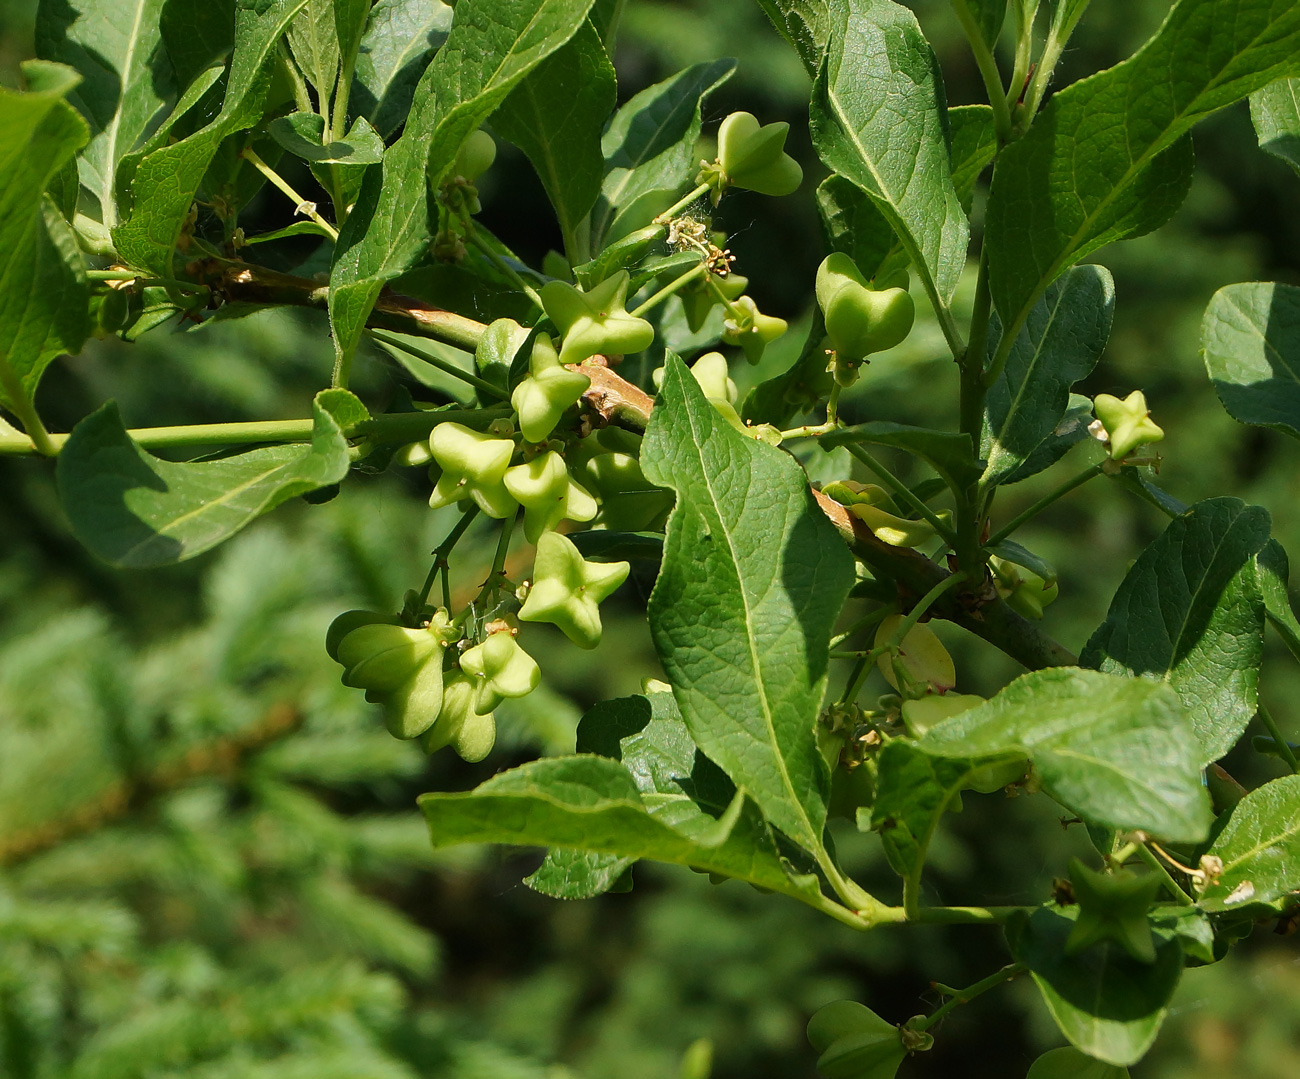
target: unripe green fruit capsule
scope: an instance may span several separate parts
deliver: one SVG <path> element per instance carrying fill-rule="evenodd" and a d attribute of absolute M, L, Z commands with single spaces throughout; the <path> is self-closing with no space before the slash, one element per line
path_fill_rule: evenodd
<path fill-rule="evenodd" d="M 837 355 L 845 361 L 856 362 L 874 353 L 884 351 L 902 342 L 910 333 L 915 317 L 915 305 L 909 293 L 900 287 L 879 291 L 871 289 L 856 265 L 845 253 L 836 252 L 826 258 L 817 271 L 816 294 L 824 315 L 827 334 Z"/>
<path fill-rule="evenodd" d="M 955 668 L 951 657 L 940 640 L 928 626 L 917 623 L 905 636 L 900 645 L 897 657 L 893 657 L 887 652 L 879 656 L 878 665 L 887 682 L 896 690 L 901 690 L 895 672 L 895 662 L 914 683 L 943 692 L 955 686 Z M 881 647 L 892 637 L 902 621 L 902 616 L 894 615 L 882 620 L 875 636 L 875 647 Z"/>
<path fill-rule="evenodd" d="M 468 136 L 460 150 L 452 170 L 452 176 L 458 176 L 471 183 L 488 170 L 494 162 L 496 154 L 496 145 L 491 136 L 481 129 L 477 129 Z"/>
<path fill-rule="evenodd" d="M 443 697 L 442 649 L 440 648 L 429 655 L 417 671 L 393 692 L 380 699 L 384 705 L 386 727 L 393 736 L 405 740 L 416 738 L 431 728 L 439 718 Z"/>
<path fill-rule="evenodd" d="M 480 715 L 490 713 L 504 698 L 520 698 L 532 692 L 540 682 L 540 668 L 509 631 L 501 631 L 490 635 L 483 643 L 464 652 L 460 659 L 460 667 L 477 687 L 473 711 Z"/>
<path fill-rule="evenodd" d="M 338 650 L 340 642 L 354 630 L 366 625 L 383 624 L 395 626 L 401 624 L 397 617 L 367 610 L 350 610 L 341 614 L 334 619 L 327 631 L 325 645 L 327 653 L 335 662 L 340 662 Z"/>
<path fill-rule="evenodd" d="M 384 692 L 398 689 L 414 672 L 442 644 L 437 636 L 425 629 L 411 629 L 402 626 L 385 624 L 362 625 L 347 634 L 338 645 L 338 660 L 346 669 L 343 679 L 345 685 Z"/>

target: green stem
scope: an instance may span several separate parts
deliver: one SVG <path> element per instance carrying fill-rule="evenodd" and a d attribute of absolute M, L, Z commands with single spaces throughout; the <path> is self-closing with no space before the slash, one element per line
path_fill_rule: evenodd
<path fill-rule="evenodd" d="M 17 375 L 4 358 L 0 355 L 0 383 L 8 399 L 8 408 L 23 426 L 25 434 L 17 437 L 10 435 L 0 436 L 0 453 L 5 443 L 20 444 L 23 448 L 14 452 L 35 452 L 44 456 L 56 456 L 59 444 L 46 429 L 30 398 Z"/>
<path fill-rule="evenodd" d="M 1007 94 L 1002 84 L 995 56 L 981 34 L 966 0 L 952 0 L 952 6 L 967 38 L 985 86 L 986 92 L 993 110 L 995 129 L 999 142 L 1005 142 L 1010 132 L 1011 124 L 1010 112 L 1007 102 Z"/>
<path fill-rule="evenodd" d="M 859 443 L 845 443 L 850 453 L 868 468 L 890 491 L 895 496 L 934 527 L 937 533 L 951 547 L 955 545 L 956 535 L 936 514 L 867 450 Z"/>
<path fill-rule="evenodd" d="M 1023 130 L 1030 125 L 1037 112 L 1043 96 L 1062 53 L 1079 19 L 1088 8 L 1088 0 L 1084 0 L 1071 10 L 1069 20 L 1058 25 L 1053 22 L 1033 76 L 1024 96 L 1024 102 L 1018 107 L 1017 126 Z"/>
<path fill-rule="evenodd" d="M 1179 906 L 1189 906 L 1194 905 L 1194 900 L 1175 880 L 1161 861 L 1143 844 L 1139 844 L 1136 849 L 1137 855 L 1160 879 L 1166 890 Z"/>
<path fill-rule="evenodd" d="M 912 1029 L 923 1031 L 928 1030 L 955 1008 L 966 1003 L 1027 971 L 1028 967 L 1025 963 L 1017 962 L 1003 967 L 998 971 L 962 990 L 952 990 L 947 987 L 936 987 L 950 996 L 949 1000 L 929 1016 L 911 1023 Z"/>
<path fill-rule="evenodd" d="M 418 358 L 445 373 L 462 381 L 497 400 L 508 400 L 509 395 L 506 391 L 479 377 L 463 370 L 457 366 L 431 353 L 410 344 L 386 332 L 368 329 L 363 331 L 368 337 Z"/>
<path fill-rule="evenodd" d="M 1064 496 L 1096 476 L 1102 475 L 1104 461 L 1091 466 L 1039 499 L 991 536 L 985 544 L 985 548 L 992 548 L 1006 539 L 1026 523 Z"/>
<path fill-rule="evenodd" d="M 655 218 L 653 223 L 657 225 L 668 225 L 680 212 L 700 198 L 707 194 L 710 189 L 709 184 L 701 184 L 689 193 Z"/>
<path fill-rule="evenodd" d="M 339 234 L 337 229 L 323 218 L 317 211 L 314 203 L 306 199 L 293 188 L 268 165 L 260 157 L 251 147 L 246 147 L 240 154 L 247 160 L 276 187 L 296 204 L 295 212 L 304 214 L 324 230 L 333 240 L 337 241 Z"/>
<path fill-rule="evenodd" d="M 747 316 L 745 311 L 723 293 L 715 277 L 710 274 L 706 279 L 706 283 L 714 295 L 716 299 L 726 310 L 738 324 L 743 323 Z"/>
<path fill-rule="evenodd" d="M 1278 751 L 1291 769 L 1293 774 L 1300 774 L 1300 765 L 1288 741 L 1283 735 L 1278 725 L 1269 711 L 1262 702 L 1257 702 L 1257 713 L 1260 719 L 1275 741 Z"/>
<path fill-rule="evenodd" d="M 978 458 L 983 434 L 986 385 L 984 378 L 984 366 L 992 308 L 987 251 L 981 253 L 971 320 L 968 345 L 959 360 L 959 429 L 970 438 L 974 453 Z M 980 543 L 983 527 L 977 480 L 956 494 L 956 542 L 954 549 L 959 566 L 974 576 L 984 561 Z"/>
<path fill-rule="evenodd" d="M 300 70 L 289 52 L 286 42 L 282 38 L 278 43 L 278 58 L 288 77 L 291 85 L 296 106 L 299 112 L 312 112 L 313 108 L 305 80 Z"/>
<path fill-rule="evenodd" d="M 914 917 L 909 917 L 908 921 L 917 924 L 949 925 L 954 924 L 1003 924 L 1015 914 L 1019 912 L 1031 912 L 1039 908 L 1030 906 L 958 907 L 936 906 L 922 908 L 917 911 Z"/>
<path fill-rule="evenodd" d="M 1039 4 L 1035 2 L 1027 20 L 1023 17 L 1025 13 L 1022 0 L 1010 0 L 1016 23 L 1016 46 L 1011 79 L 1009 83 L 1006 98 L 1008 110 L 1014 109 L 1026 87 L 1026 83 L 1032 58 L 1033 38 L 1033 28 Z"/>
<path fill-rule="evenodd" d="M 806 437 L 819 437 L 836 430 L 841 426 L 838 415 L 838 406 L 843 387 L 837 382 L 831 389 L 827 405 L 827 418 L 825 423 L 818 425 L 807 425 L 781 432 L 780 436 L 782 440 Z"/>
<path fill-rule="evenodd" d="M 1293 628 L 1282 619 L 1275 616 L 1272 612 L 1266 611 L 1266 615 L 1270 623 L 1296 659 L 1300 661 L 1300 637 L 1295 632 Z"/>
<path fill-rule="evenodd" d="M 490 588 L 494 602 L 499 595 L 501 581 L 515 525 L 519 516 L 519 512 L 510 515 L 503 521 L 501 533 L 488 580 L 484 586 L 484 594 Z"/>
<path fill-rule="evenodd" d="M 471 504 L 470 508 L 464 512 L 458 522 L 443 541 L 433 551 L 433 564 L 421 589 L 421 604 L 426 602 L 437 575 L 441 572 L 443 577 L 443 606 L 450 609 L 448 556 L 479 514 L 479 506 Z"/>
<path fill-rule="evenodd" d="M 859 619 L 852 624 L 844 631 L 831 639 L 830 647 L 835 648 L 842 644 L 852 636 L 882 620 L 891 613 L 890 607 L 881 607 Z M 857 657 L 863 653 L 852 653 Z"/>
<path fill-rule="evenodd" d="M 685 272 L 655 293 L 630 313 L 634 317 L 643 317 L 646 313 L 665 301 L 686 285 L 707 273 L 707 265 L 702 262 L 690 270 Z"/>
<path fill-rule="evenodd" d="M 498 252 L 479 235 L 472 219 L 466 214 L 462 214 L 461 219 L 465 226 L 467 238 L 503 273 L 509 278 L 516 288 L 523 292 L 538 309 L 544 312 L 545 308 L 538 292 L 524 280 L 514 268 L 510 266 Z"/>

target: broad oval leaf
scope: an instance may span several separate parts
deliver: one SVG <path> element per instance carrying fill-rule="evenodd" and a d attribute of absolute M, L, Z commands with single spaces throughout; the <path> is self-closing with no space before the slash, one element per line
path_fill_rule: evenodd
<path fill-rule="evenodd" d="M 323 144 L 324 119 L 315 113 L 299 112 L 273 120 L 267 127 L 267 132 L 285 151 L 314 164 L 333 164 L 361 166 L 379 163 L 383 159 L 384 147 L 382 139 L 364 118 L 359 118 L 343 138 Z"/>
<path fill-rule="evenodd" d="M 147 453 L 130 438 L 112 401 L 77 424 L 56 460 L 60 500 L 76 535 L 93 553 L 114 565 L 133 568 L 168 564 L 191 558 L 217 545 L 262 514 L 290 498 L 343 480 L 350 464 L 347 442 L 335 417 L 319 399 L 313 406 L 314 424 L 311 444 L 271 446 L 211 461 L 169 462 Z"/>
<path fill-rule="evenodd" d="M 979 759 L 1016 754 L 1029 758 L 1045 792 L 1090 823 L 1123 829 L 1138 829 L 1176 841 L 1200 841 L 1212 822 L 1210 803 L 1200 778 L 1200 752 L 1181 701 L 1168 687 L 1152 680 L 1122 677 L 1074 668 L 1050 668 L 1021 676 L 986 703 L 937 724 L 917 743 L 922 750 L 940 756 Z"/>
<path fill-rule="evenodd" d="M 1077 82 L 1055 94 L 1024 137 L 1008 146 L 998 159 L 991 186 L 987 225 L 990 286 L 993 300 L 1008 332 L 1016 334 L 1047 286 L 1070 265 L 1108 242 L 1149 232 L 1164 223 L 1183 201 L 1192 173 L 1191 147 L 1185 136 L 1200 119 L 1282 76 L 1300 72 L 1300 8 L 1293 4 L 1262 3 L 1257 0 L 1181 0 L 1157 33 L 1138 53 L 1113 68 Z"/>
<path fill-rule="evenodd" d="M 890 865 L 900 876 L 907 877 L 923 855 L 939 817 L 949 806 L 971 771 L 969 761 L 950 760 L 924 752 L 904 740 L 897 739 L 884 746 L 877 759 L 876 799 L 871 808 L 871 828 L 879 833 Z"/>
<path fill-rule="evenodd" d="M 820 851 L 830 773 L 817 747 L 814 729 L 826 682 L 829 634 L 853 580 L 853 561 L 839 536 L 814 503 L 801 468 L 788 454 L 737 432 L 716 412 L 679 358 L 669 355 L 663 383 L 642 447 L 641 463 L 648 480 L 677 492 L 677 504 L 668 523 L 662 567 L 649 602 L 650 631 L 695 744 L 751 796 L 770 821 L 807 850 Z"/>
<path fill-rule="evenodd" d="M 810 111 L 811 134 L 819 156 L 832 170 L 853 182 L 872 198 L 892 227 L 935 304 L 945 306 L 951 299 L 966 260 L 969 226 L 951 177 L 945 100 L 935 58 L 911 11 L 887 0 L 831 0 L 828 17 L 831 30 L 827 52 L 815 84 Z"/>
<path fill-rule="evenodd" d="M 1230 497 L 1203 500 L 1179 517 L 1139 556 L 1116 592 L 1106 618 L 1084 648 L 1080 664 L 1114 674 L 1132 674 L 1166 681 L 1177 691 L 1189 713 L 1199 746 L 1200 766 L 1220 758 L 1235 743 L 1255 713 L 1259 663 L 1262 659 L 1264 611 L 1253 560 L 1269 538 L 1270 522 L 1267 512 Z"/>
<path fill-rule="evenodd" d="M 1232 284 L 1217 291 L 1208 305 L 1202 323 L 1202 350 L 1208 372 L 1224 408 L 1239 422 L 1273 428 L 1300 439 L 1300 287 L 1262 282 Z"/>
<path fill-rule="evenodd" d="M 1070 1046 L 1050 1050 L 1035 1060 L 1025 1079 L 1129 1079 L 1130 1074 L 1127 1069 L 1098 1060 Z"/>
<path fill-rule="evenodd" d="M 954 492 L 962 492 L 979 478 L 980 469 L 974 460 L 970 435 L 940 431 L 884 421 L 874 421 L 838 430 L 821 438 L 822 447 L 828 448 L 859 442 L 893 447 L 915 455 L 931 466 Z"/>
<path fill-rule="evenodd" d="M 1149 1050 L 1166 1015 L 1168 1004 L 1180 979 L 1185 961 L 1178 940 L 1156 938 L 1156 960 L 1148 965 L 1132 958 L 1114 941 L 1105 941 L 1088 947 L 1075 956 L 1066 956 L 1064 949 L 1078 908 L 1042 908 L 1008 925 L 1007 936 L 1016 959 L 1027 964 L 1047 1008 L 1068 1041 L 1087 1054 L 1120 1068 L 1136 1062 Z"/>
<path fill-rule="evenodd" d="M 388 138 L 404 121 L 410 109 L 416 86 L 433 56 L 447 38 L 453 20 L 453 8 L 440 0 L 379 0 L 370 11 L 369 20 L 358 50 L 351 104 L 383 137 Z"/>
<path fill-rule="evenodd" d="M 1114 302 L 1114 283 L 1108 270 L 1098 265 L 1076 266 L 1049 287 L 1028 317 L 997 380 L 989 389 L 986 399 L 983 456 L 987 462 L 981 483 L 988 488 L 1019 472 L 1041 443 L 1050 438 L 1067 413 L 1071 386 L 1092 372 L 1109 338 Z M 1000 327 L 995 315 L 989 342 L 990 355 L 997 350 Z"/>
<path fill-rule="evenodd" d="M 1223 860 L 1223 873 L 1202 894 L 1199 905 L 1205 910 L 1213 912 L 1238 910 L 1261 904 L 1273 904 L 1284 897 L 1300 891 L 1300 776 L 1288 776 L 1270 782 L 1246 795 L 1232 810 L 1226 822 L 1214 839 L 1207 853 Z"/>

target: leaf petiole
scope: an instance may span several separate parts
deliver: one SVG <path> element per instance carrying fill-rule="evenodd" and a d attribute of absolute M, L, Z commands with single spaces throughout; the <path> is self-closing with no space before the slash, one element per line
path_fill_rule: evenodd
<path fill-rule="evenodd" d="M 987 549 L 993 548 L 1006 539 L 1026 523 L 1061 498 L 1094 477 L 1103 473 L 1106 462 L 1102 461 L 1088 468 L 1038 500 L 1011 520 L 988 539 L 984 545 Z"/>
<path fill-rule="evenodd" d="M 277 188 L 295 203 L 295 213 L 302 213 L 327 232 L 332 240 L 337 241 L 339 234 L 338 230 L 320 215 L 314 202 L 306 199 L 291 186 L 249 146 L 240 152 L 242 157 L 247 160 Z"/>
<path fill-rule="evenodd" d="M 911 1029 L 925 1031 L 932 1027 L 955 1008 L 969 1002 L 977 997 L 1026 972 L 1029 968 L 1026 963 L 1016 962 L 1009 965 L 964 989 L 956 990 L 935 982 L 934 988 L 950 998 L 930 1015 L 910 1022 Z"/>
<path fill-rule="evenodd" d="M 629 313 L 634 317 L 643 317 L 649 311 L 668 299 L 686 285 L 707 273 L 707 266 L 702 260 L 698 265 L 687 271 L 666 285 Z"/>

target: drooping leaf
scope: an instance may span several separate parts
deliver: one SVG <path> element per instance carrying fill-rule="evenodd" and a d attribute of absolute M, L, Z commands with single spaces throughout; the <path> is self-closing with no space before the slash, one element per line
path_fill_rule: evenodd
<path fill-rule="evenodd" d="M 578 726 L 576 752 L 592 753 L 620 761 L 632 776 L 648 812 L 682 831 L 694 831 L 703 839 L 718 831 L 718 819 L 724 817 L 735 796 L 735 787 L 719 769 L 699 753 L 686 728 L 671 694 L 662 692 L 601 702 L 587 712 Z M 603 892 L 616 882 L 635 860 L 611 854 L 552 849 L 537 871 L 524 881 L 534 889 L 557 898 L 586 898 Z"/>
<path fill-rule="evenodd" d="M 1088 429 L 1094 418 L 1092 399 L 1071 392 L 1068 396 L 1066 411 L 1047 437 L 1031 451 L 1021 464 L 1000 480 L 1000 485 L 1004 486 L 1020 482 L 1045 470 L 1062 458 L 1073 446 L 1090 438 Z"/>
<path fill-rule="evenodd" d="M 1186 135 L 1198 120 L 1279 78 L 1300 71 L 1300 7 L 1257 0 L 1181 0 L 1152 40 L 1126 62 L 1056 92 L 1025 136 L 1006 148 L 995 167 L 988 206 L 987 243 L 991 296 L 1008 332 L 1016 333 L 1048 285 L 1071 264 L 1109 242 L 1146 233 L 1166 222 L 1181 203 L 1191 178 L 1192 154 Z"/>
<path fill-rule="evenodd" d="M 1007 937 L 1016 960 L 1026 963 L 1048 1009 L 1067 1040 L 1087 1054 L 1120 1068 L 1136 1062 L 1147 1052 L 1158 1032 L 1185 964 L 1179 941 L 1157 937 L 1155 962 L 1147 964 L 1133 959 L 1114 941 L 1099 942 L 1070 957 L 1064 951 L 1078 908 L 1041 908 L 1028 917 L 1008 924 Z"/>
<path fill-rule="evenodd" d="M 758 0 L 759 4 L 779 31 L 794 46 L 810 76 L 815 77 L 819 68 L 829 32 L 829 16 L 830 0 Z"/>
<path fill-rule="evenodd" d="M 511 93 L 494 116 L 493 129 L 522 149 L 536 171 L 556 213 L 563 237 L 576 243 L 579 228 L 600 195 L 605 166 L 600 134 L 617 101 L 617 79 L 596 29 L 587 24 L 568 43 L 537 66 Z M 568 253 L 579 260 L 587 253 L 583 248 Z"/>
<path fill-rule="evenodd" d="M 814 729 L 825 686 L 828 638 L 852 580 L 852 561 L 842 541 L 813 501 L 803 472 L 788 454 L 740 434 L 720 417 L 679 358 L 669 355 L 660 392 L 642 447 L 641 464 L 650 482 L 675 490 L 678 503 L 668 523 L 662 567 L 648 606 L 652 635 L 694 743 L 752 797 L 770 821 L 810 851 L 819 851 L 829 789 L 829 772 L 816 744 Z"/>
<path fill-rule="evenodd" d="M 23 94 L 0 87 L 0 404 L 22 411 L 33 396 L 44 369 L 57 354 L 79 350 L 89 331 L 87 292 L 83 261 L 70 227 L 46 192 L 52 181 L 88 138 L 87 124 L 65 100 L 80 79 L 76 72 L 64 65 L 32 60 L 21 67 L 31 89 Z"/>
<path fill-rule="evenodd" d="M 871 828 L 879 832 L 890 866 L 901 876 L 906 877 L 914 868 L 923 846 L 928 844 L 929 834 L 971 770 L 968 762 L 933 756 L 900 739 L 885 746 L 878 757 L 878 775 L 875 801 L 871 813 Z"/>
<path fill-rule="evenodd" d="M 338 403 L 317 397 L 312 443 L 266 447 L 211 461 L 171 462 L 154 457 L 130 439 L 115 404 L 110 402 L 77 424 L 58 457 L 57 475 L 60 498 L 76 536 L 96 555 L 120 567 L 158 566 L 191 558 L 218 544 L 262 514 L 290 498 L 343 480 L 350 466 L 348 447 L 339 423 L 329 409 Z"/>
<path fill-rule="evenodd" d="M 1008 356 L 1005 366 L 986 396 L 985 421 L 982 455 L 988 462 L 981 483 L 990 488 L 1017 471 L 1044 440 L 1051 436 L 1067 412 L 1071 386 L 1091 373 L 1099 359 L 1109 336 L 1114 303 L 1114 285 L 1109 271 L 1099 265 L 1076 266 L 1049 287 L 1030 314 Z M 990 356 L 997 350 L 1000 326 L 995 315 L 989 342 Z"/>
<path fill-rule="evenodd" d="M 1176 694 L 1159 682 L 1070 668 L 1049 668 L 1021 676 L 986 703 L 937 724 L 918 742 L 920 749 L 940 756 L 979 759 L 1006 755 L 1028 757 L 1046 793 L 1089 822 L 1124 829 L 1139 829 L 1176 841 L 1199 841 L 1211 825 L 1210 801 L 1200 781 L 1200 750 L 1193 736 L 1190 722 Z"/>
<path fill-rule="evenodd" d="M 601 140 L 606 172 L 592 216 L 591 230 L 593 251 L 646 224 L 670 203 L 698 165 L 695 149 L 700 135 L 702 106 L 707 96 L 730 77 L 736 66 L 734 59 L 722 59 L 694 65 L 638 93 L 616 112 Z"/>
<path fill-rule="evenodd" d="M 1258 281 L 1229 285 L 1216 292 L 1206 309 L 1202 325 L 1202 349 L 1208 371 L 1224 408 L 1239 422 L 1270 427 L 1300 439 L 1300 287 Z"/>
<path fill-rule="evenodd" d="M 1193 722 L 1202 766 L 1222 756 L 1234 744 L 1255 713 L 1258 670 L 1262 658 L 1263 606 L 1253 560 L 1269 538 L 1270 522 L 1267 512 L 1232 497 L 1206 499 L 1178 518 L 1140 555 L 1117 590 L 1106 619 L 1085 646 L 1080 664 L 1114 674 L 1132 674 L 1166 681 L 1178 692 Z"/>
<path fill-rule="evenodd" d="M 404 121 L 410 109 L 416 85 L 434 55 L 446 40 L 452 24 L 453 8 L 439 0 L 379 0 L 372 9 L 358 52 L 351 102 L 354 109 L 364 116 L 383 137 L 388 138 Z"/>
<path fill-rule="evenodd" d="M 887 0 L 831 0 L 828 8 L 831 31 L 825 63 L 817 76 L 810 112 L 811 132 L 818 154 L 831 169 L 853 182 L 872 198 L 896 234 L 931 297 L 945 306 L 951 298 L 966 260 L 969 227 L 951 176 L 945 101 L 935 58 L 911 11 Z"/>
<path fill-rule="evenodd" d="M 131 184 L 130 211 L 111 232 L 118 254 L 127 264 L 160 277 L 171 277 L 173 253 L 194 196 L 223 139 L 256 123 L 261 117 L 262 103 L 270 83 L 271 65 L 267 62 L 281 34 L 307 0 L 271 0 L 269 4 L 240 5 L 236 12 L 235 43 L 221 112 L 210 123 L 174 144 L 162 146 L 143 158 L 136 166 Z"/>
<path fill-rule="evenodd" d="M 336 351 L 345 361 L 351 357 L 382 286 L 414 265 L 432 238 L 428 192 L 437 189 L 467 137 L 499 106 L 511 90 L 548 56 L 564 45 L 583 24 L 592 0 L 485 0 L 459 6 L 449 37 L 421 77 L 402 136 L 387 150 L 382 168 L 368 169 L 359 197 L 336 242 L 330 285 L 329 307 Z"/>
<path fill-rule="evenodd" d="M 268 132 L 282 148 L 298 157 L 314 164 L 364 165 L 377 164 L 383 159 L 384 142 L 364 118 L 359 118 L 343 138 L 323 144 L 324 124 L 322 117 L 313 113 L 299 112 L 275 119 L 267 127 Z"/>
<path fill-rule="evenodd" d="M 1220 858 L 1223 863 L 1223 872 L 1200 896 L 1200 906 L 1210 912 L 1247 909 L 1252 906 L 1276 904 L 1278 900 L 1300 892 L 1300 776 L 1287 776 L 1268 783 L 1252 791 L 1233 808 L 1227 821 L 1214 839 L 1207 854 Z"/>
<path fill-rule="evenodd" d="M 1262 149 L 1289 164 L 1300 174 L 1300 78 L 1285 78 L 1273 82 L 1252 94 L 1250 98 L 1251 117 Z"/>
<path fill-rule="evenodd" d="M 851 443 L 863 443 L 889 446 L 914 454 L 929 464 L 953 491 L 963 490 L 979 478 L 980 468 L 972 458 L 971 440 L 968 435 L 922 428 L 885 421 L 875 421 L 841 429 L 822 437 L 821 444 L 827 449 Z"/>
<path fill-rule="evenodd" d="M 705 845 L 649 811 L 626 767 L 617 761 L 594 754 L 540 759 L 499 774 L 467 793 L 429 793 L 419 798 L 435 848 L 464 843 L 498 843 L 565 848 L 615 855 L 629 860 L 646 859 L 689 866 L 741 879 L 784 894 L 805 897 L 816 892 L 815 878 L 792 878 L 768 845 L 760 821 L 741 817 L 719 843 Z"/>
<path fill-rule="evenodd" d="M 110 228 L 118 222 L 118 198 L 114 183 L 118 161 L 144 137 L 174 91 L 172 66 L 161 46 L 160 14 L 166 0 L 80 0 L 75 6 L 44 3 L 37 8 L 36 51 L 41 58 L 63 63 L 77 70 L 84 80 L 68 98 L 90 124 L 91 138 L 78 160 L 81 181 L 99 202 L 102 223 Z"/>

